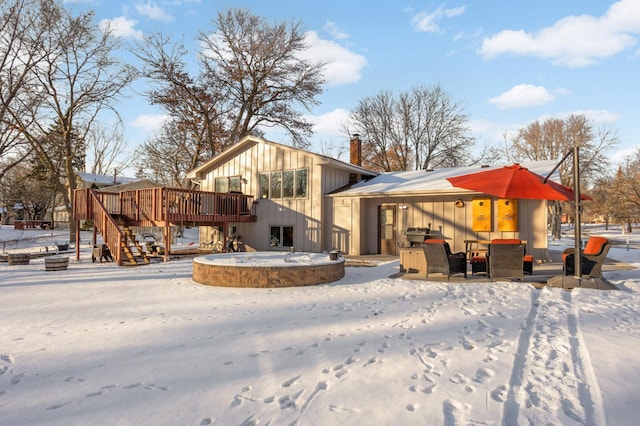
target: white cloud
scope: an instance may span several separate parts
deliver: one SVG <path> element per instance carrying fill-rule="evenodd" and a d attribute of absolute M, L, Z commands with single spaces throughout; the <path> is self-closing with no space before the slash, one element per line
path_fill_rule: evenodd
<path fill-rule="evenodd" d="M 149 2 L 142 4 L 139 3 L 135 5 L 135 9 L 139 14 L 147 17 L 153 20 L 159 20 L 157 21 L 167 22 L 172 21 L 173 17 L 167 13 L 164 9 L 156 4 Z"/>
<path fill-rule="evenodd" d="M 335 39 L 341 40 L 346 39 L 350 37 L 349 34 L 339 29 L 336 23 L 332 21 L 326 21 L 328 22 L 324 25 L 323 29 Z"/>
<path fill-rule="evenodd" d="M 327 85 L 333 86 L 352 83 L 361 80 L 361 71 L 367 64 L 366 58 L 359 54 L 355 53 L 333 41 L 325 40 L 321 39 L 315 31 L 310 31 L 306 33 L 305 41 L 308 47 L 302 54 L 303 59 L 325 62 L 324 75 Z"/>
<path fill-rule="evenodd" d="M 605 110 L 599 110 L 588 109 L 584 110 L 579 110 L 567 112 L 562 112 L 555 114 L 556 119 L 557 118 L 565 119 L 572 115 L 583 115 L 589 120 L 597 124 L 608 124 L 613 123 L 619 120 L 619 115 L 615 113 Z"/>
<path fill-rule="evenodd" d="M 122 16 L 117 18 L 109 19 L 105 19 L 100 22 L 100 28 L 104 30 L 109 28 L 114 36 L 123 38 L 128 39 L 143 39 L 143 32 L 134 28 L 137 23 L 137 20 L 129 19 Z"/>
<path fill-rule="evenodd" d="M 465 10 L 464 6 L 456 8 L 452 8 L 446 9 L 441 6 L 432 12 L 420 12 L 412 17 L 411 22 L 416 30 L 423 32 L 436 32 L 440 31 L 439 22 L 444 18 L 451 18 L 463 14 Z"/>
<path fill-rule="evenodd" d="M 496 105 L 499 109 L 508 109 L 521 108 L 535 106 L 542 106 L 552 101 L 556 98 L 546 90 L 548 89 L 541 86 L 536 86 L 525 84 L 520 84 L 494 98 L 489 99 L 489 102 Z"/>
<path fill-rule="evenodd" d="M 477 119 L 475 120 L 470 120 L 468 124 L 470 131 L 479 142 L 479 145 L 487 144 L 499 147 L 504 147 L 505 139 L 509 140 L 524 126 L 518 123 L 499 123 L 484 119 Z"/>
<path fill-rule="evenodd" d="M 529 33 L 523 30 L 504 30 L 484 40 L 479 53 L 486 59 L 492 59 L 502 55 L 516 55 L 537 57 L 549 60 L 555 64 L 570 67 L 582 67 L 594 64 L 603 59 L 612 56 L 632 47 L 636 44 L 640 33 L 640 2 L 636 0 L 622 0 L 613 4 L 602 17 L 594 17 L 589 15 L 571 16 L 561 19 L 552 25 L 534 33 Z"/>
<path fill-rule="evenodd" d="M 627 159 L 634 157 L 639 150 L 640 152 L 640 145 L 630 146 L 630 147 L 619 150 L 613 153 L 608 157 L 609 161 L 613 164 L 619 164 L 621 165 L 625 163 Z"/>
<path fill-rule="evenodd" d="M 149 135 L 153 134 L 160 129 L 162 125 L 165 120 L 169 119 L 169 116 L 165 114 L 142 114 L 135 118 L 131 123 L 132 127 L 137 128 L 141 130 L 145 133 Z"/>
<path fill-rule="evenodd" d="M 339 137 L 344 137 L 344 133 L 343 126 L 347 123 L 349 116 L 349 111 L 339 108 L 327 113 L 316 116 L 307 116 L 305 117 L 309 122 L 313 124 L 314 133 L 315 138 L 322 139 L 327 139 Z"/>

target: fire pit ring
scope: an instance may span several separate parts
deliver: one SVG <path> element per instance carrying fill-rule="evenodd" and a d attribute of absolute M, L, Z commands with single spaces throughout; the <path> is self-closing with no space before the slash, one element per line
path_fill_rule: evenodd
<path fill-rule="evenodd" d="M 197 257 L 193 261 L 193 280 L 201 284 L 224 287 L 267 288 L 317 285 L 331 282 L 341 279 L 345 274 L 345 260 L 341 256 L 332 261 L 327 253 L 302 253 L 266 252 L 245 252 L 239 253 L 215 254 Z"/>

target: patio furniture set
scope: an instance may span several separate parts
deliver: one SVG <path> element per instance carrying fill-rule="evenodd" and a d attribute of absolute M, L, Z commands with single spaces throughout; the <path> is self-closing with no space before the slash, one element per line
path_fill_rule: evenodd
<path fill-rule="evenodd" d="M 449 245 L 444 239 L 426 239 L 422 245 L 426 261 L 426 277 L 434 273 L 440 273 L 448 279 L 454 275 L 461 274 L 467 279 L 468 262 L 471 266 L 471 275 L 484 274 L 492 281 L 503 279 L 514 279 L 524 282 L 524 274 L 532 275 L 534 259 L 532 255 L 526 253 L 526 243 L 518 239 L 496 239 L 489 241 L 478 241 L 472 240 L 464 241 L 467 245 L 467 252 L 452 253 Z M 602 266 L 611 245 L 607 238 L 595 236 L 589 239 L 581 256 L 582 275 L 593 277 L 602 277 Z M 575 271 L 575 254 L 573 249 L 568 249 L 563 252 L 563 269 L 566 275 L 573 275 Z M 473 245 L 487 243 L 487 249 L 479 249 Z"/>

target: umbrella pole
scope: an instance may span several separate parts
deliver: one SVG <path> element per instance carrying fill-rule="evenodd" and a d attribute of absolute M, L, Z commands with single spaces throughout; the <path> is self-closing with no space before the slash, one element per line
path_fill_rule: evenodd
<path fill-rule="evenodd" d="M 580 215 L 581 211 L 580 198 L 579 162 L 579 149 L 576 144 L 573 151 L 573 162 L 574 184 L 575 226 L 574 225 L 575 233 L 574 240 L 575 244 L 574 255 L 574 277 L 580 279 L 582 275 L 581 273 L 582 269 L 581 242 L 581 222 Z"/>

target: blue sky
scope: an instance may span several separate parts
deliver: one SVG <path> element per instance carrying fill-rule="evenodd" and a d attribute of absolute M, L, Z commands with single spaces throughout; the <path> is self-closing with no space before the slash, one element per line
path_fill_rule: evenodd
<path fill-rule="evenodd" d="M 600 1 L 569 0 L 528 2 L 487 0 L 466 2 L 326 0 L 322 1 L 266 0 L 177 0 L 157 1 L 67 0 L 68 7 L 95 10 L 97 21 L 110 22 L 117 35 L 127 42 L 138 40 L 149 31 L 161 31 L 183 41 L 193 55 L 197 50 L 195 39 L 198 31 L 213 32 L 212 21 L 218 12 L 231 7 L 246 7 L 256 14 L 277 22 L 300 21 L 307 34 L 310 56 L 327 62 L 325 92 L 319 97 L 320 105 L 309 113 L 308 119 L 315 124 L 316 135 L 311 139 L 317 152 L 321 145 L 347 145 L 342 126 L 350 110 L 363 98 L 387 90 L 397 93 L 419 86 L 440 85 L 455 100 L 463 105 L 475 137 L 480 144 L 504 145 L 504 135 L 526 126 L 530 122 L 551 117 L 563 118 L 572 113 L 584 114 L 597 125 L 615 130 L 620 141 L 611 159 L 617 161 L 640 146 L 640 0 Z M 142 95 L 134 95 L 122 103 L 120 110 L 125 122 L 125 135 L 131 149 L 148 138 L 163 119 L 163 111 L 149 105 Z M 266 133 L 270 140 L 287 143 L 279 133 Z M 136 88 L 144 90 L 140 81 Z"/>

